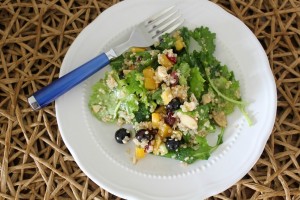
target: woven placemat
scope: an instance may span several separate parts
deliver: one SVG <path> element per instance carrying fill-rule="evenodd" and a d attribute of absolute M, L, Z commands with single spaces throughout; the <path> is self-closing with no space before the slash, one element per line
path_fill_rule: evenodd
<path fill-rule="evenodd" d="M 96 17 L 112 5 L 120 0 L 1 0 L 0 5 L 0 151 L 0 199 L 119 199 L 95 184 L 80 170 L 64 144 L 58 129 L 54 108 L 53 104 L 38 112 L 33 112 L 29 107 L 27 101 L 28 95 L 48 84 L 57 78 L 63 58 L 71 44 L 79 33 Z M 277 199 L 300 200 L 300 194 L 300 113 L 300 0 L 219 0 L 213 1 L 244 22 L 258 38 L 267 53 L 277 86 L 278 96 L 278 108 L 275 126 L 263 153 L 257 163 L 245 177 L 229 189 L 209 199 Z"/>

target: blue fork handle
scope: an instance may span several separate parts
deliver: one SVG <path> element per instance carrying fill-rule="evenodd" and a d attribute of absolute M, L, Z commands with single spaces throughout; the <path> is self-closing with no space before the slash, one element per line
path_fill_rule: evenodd
<path fill-rule="evenodd" d="M 96 57 L 77 68 L 58 79 L 53 82 L 47 86 L 36 92 L 30 97 L 28 99 L 29 103 L 34 110 L 37 110 L 46 106 L 57 98 L 65 93 L 98 71 L 104 67 L 109 64 L 110 61 L 108 57 L 104 52 Z"/>

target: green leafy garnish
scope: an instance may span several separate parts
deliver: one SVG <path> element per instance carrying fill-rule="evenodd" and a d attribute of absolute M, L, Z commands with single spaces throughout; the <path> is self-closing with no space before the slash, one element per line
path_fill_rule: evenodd
<path fill-rule="evenodd" d="M 188 63 L 183 62 L 179 65 L 174 67 L 176 71 L 177 70 L 180 73 L 179 80 L 180 85 L 188 85 L 188 82 L 187 82 L 191 72 L 191 69 Z"/>
<path fill-rule="evenodd" d="M 134 112 L 136 122 L 149 121 L 150 116 L 151 114 L 149 110 L 145 105 L 146 104 L 140 103 L 138 111 Z"/>
<path fill-rule="evenodd" d="M 215 42 L 216 34 L 209 31 L 208 27 L 199 27 L 201 28 L 197 28 L 192 32 L 191 33 L 192 37 L 197 41 L 201 48 L 201 52 L 202 51 L 206 52 L 212 55 L 215 50 Z"/>
<path fill-rule="evenodd" d="M 155 48 L 161 50 L 167 49 L 171 49 L 174 48 L 175 43 L 176 39 L 168 34 L 165 34 L 160 37 L 160 41 L 158 45 L 155 45 Z"/>
<path fill-rule="evenodd" d="M 141 151 L 179 160 L 186 163 L 190 164 L 200 160 L 207 160 L 211 155 L 223 142 L 224 133 L 228 123 L 227 116 L 233 112 L 237 106 L 251 126 L 252 122 L 246 111 L 247 103 L 243 101 L 240 92 L 240 84 L 231 70 L 217 59 L 214 54 L 216 47 L 215 43 L 216 34 L 211 32 L 208 27 L 200 27 L 193 30 L 184 27 L 172 34 L 166 34 L 161 37 L 159 42 L 150 47 L 131 49 L 111 61 L 112 70 L 106 73 L 104 78 L 100 79 L 93 87 L 89 102 L 89 109 L 100 121 L 130 124 L 134 127 L 135 131 L 143 130 L 141 138 L 135 141 L 136 145 Z M 215 134 L 213 138 L 217 138 L 214 145 L 207 141 L 211 134 Z M 149 133 L 154 135 L 149 137 Z"/>
<path fill-rule="evenodd" d="M 203 78 L 200 73 L 199 68 L 195 67 L 191 68 L 191 74 L 189 82 L 190 84 L 190 90 L 198 99 L 200 98 L 202 93 L 204 90 L 204 84 L 205 80 Z"/>
<path fill-rule="evenodd" d="M 124 56 L 122 55 L 110 61 L 110 66 L 111 66 L 113 70 L 117 71 L 121 71 L 124 66 Z"/>

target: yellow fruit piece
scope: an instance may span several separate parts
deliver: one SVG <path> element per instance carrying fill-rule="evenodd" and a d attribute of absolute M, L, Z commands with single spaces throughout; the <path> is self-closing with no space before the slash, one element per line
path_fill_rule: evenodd
<path fill-rule="evenodd" d="M 159 127 L 159 129 L 158 134 L 163 138 L 170 137 L 172 134 L 172 129 L 169 125 L 165 124 L 163 124 L 163 125 Z"/>
<path fill-rule="evenodd" d="M 137 47 L 133 47 L 130 49 L 132 53 L 143 52 L 147 49 L 143 48 Z"/>
<path fill-rule="evenodd" d="M 153 68 L 152 67 L 148 67 L 143 70 L 143 74 L 146 79 L 146 77 L 149 78 L 153 78 L 155 74 L 155 72 Z"/>
<path fill-rule="evenodd" d="M 146 89 L 151 90 L 153 90 L 157 88 L 158 86 L 158 85 L 154 79 L 152 78 L 145 77 L 144 81 L 144 85 Z"/>
<path fill-rule="evenodd" d="M 162 138 L 158 135 L 155 136 L 155 137 L 153 149 L 153 153 L 154 155 L 158 155 L 159 153 L 159 148 L 162 142 Z"/>
<path fill-rule="evenodd" d="M 146 153 L 145 152 L 143 148 L 137 147 L 135 149 L 135 155 L 136 159 L 140 159 L 144 158 Z"/>
<path fill-rule="evenodd" d="M 180 37 L 180 33 L 181 32 L 177 31 L 175 32 L 174 32 L 173 36 L 175 39 L 179 39 L 181 36 Z"/>
<path fill-rule="evenodd" d="M 170 89 L 166 89 L 162 92 L 161 97 L 165 106 L 166 105 L 173 99 L 173 97 L 171 93 Z"/>
<path fill-rule="evenodd" d="M 162 122 L 162 118 L 161 114 L 157 113 L 152 113 L 152 123 L 153 127 L 158 128 L 160 124 L 161 120 Z"/>
<path fill-rule="evenodd" d="M 169 60 L 165 54 L 161 54 L 160 59 L 159 57 L 159 62 L 160 64 L 168 69 L 172 67 L 173 65 L 171 61 Z"/>
<path fill-rule="evenodd" d="M 175 47 L 177 51 L 178 51 L 182 50 L 184 46 L 184 41 L 183 43 L 182 37 L 181 39 L 177 39 L 175 42 Z"/>
<path fill-rule="evenodd" d="M 165 114 L 166 113 L 166 109 L 165 106 L 159 106 L 155 111 L 155 113 L 160 113 Z"/>

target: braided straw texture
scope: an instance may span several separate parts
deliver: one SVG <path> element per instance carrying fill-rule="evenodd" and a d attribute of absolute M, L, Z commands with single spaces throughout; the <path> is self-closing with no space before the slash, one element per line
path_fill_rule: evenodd
<path fill-rule="evenodd" d="M 76 37 L 93 19 L 110 6 L 119 2 L 119 0 L 1 0 L 0 5 L 0 171 L 0 199 L 119 199 L 95 184 L 80 170 L 64 144 L 58 129 L 54 108 L 53 104 L 38 112 L 33 112 L 29 107 L 27 100 L 28 95 L 48 84 L 57 78 L 65 54 Z M 262 155 L 256 164 L 243 179 L 227 190 L 209 199 L 275 199 L 300 200 L 300 194 L 300 113 L 300 0 L 213 0 L 220 6 L 243 21 L 253 32 L 257 37 L 267 53 L 277 86 L 278 96 L 278 108 L 275 126 Z"/>

